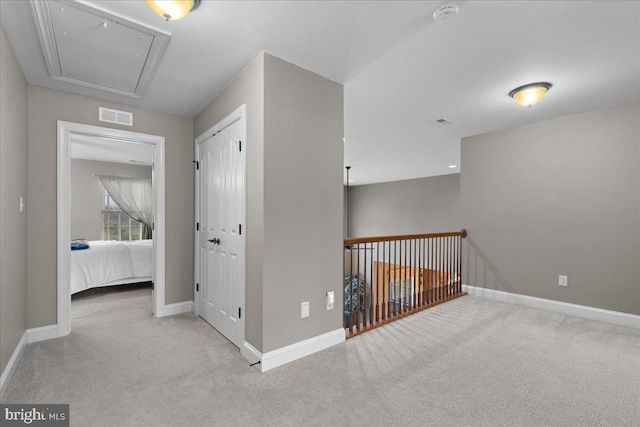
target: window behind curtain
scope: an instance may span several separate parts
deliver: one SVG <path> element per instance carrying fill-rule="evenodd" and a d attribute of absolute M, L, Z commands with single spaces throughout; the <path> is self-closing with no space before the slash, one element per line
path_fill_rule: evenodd
<path fill-rule="evenodd" d="M 133 219 L 129 216 L 121 211 L 113 200 L 108 194 L 106 189 L 102 188 L 102 201 L 103 207 L 102 211 L 103 231 L 103 240 L 121 241 L 122 240 L 141 240 L 143 224 Z"/>

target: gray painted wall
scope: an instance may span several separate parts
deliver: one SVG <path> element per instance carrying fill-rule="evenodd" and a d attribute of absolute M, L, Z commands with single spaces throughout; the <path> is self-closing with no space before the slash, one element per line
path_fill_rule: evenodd
<path fill-rule="evenodd" d="M 19 213 L 19 197 L 23 196 L 26 203 L 27 189 L 27 85 L 8 40 L 4 29 L 0 26 L 0 372 L 3 372 L 26 328 L 26 313 L 27 259 L 26 239 L 27 227 L 26 212 Z"/>
<path fill-rule="evenodd" d="M 350 187 L 350 237 L 365 237 L 389 235 L 416 234 L 458 231 L 462 228 L 460 220 L 460 174 L 449 174 L 440 176 Z"/>
<path fill-rule="evenodd" d="M 263 283 L 262 278 L 264 224 L 263 220 L 264 128 L 264 56 L 261 54 L 249 65 L 206 107 L 194 118 L 194 136 L 197 137 L 231 113 L 242 104 L 246 104 L 247 124 L 246 158 L 247 164 L 246 255 L 245 340 L 262 352 L 263 338 L 263 330 L 262 319 L 263 313 L 262 300 Z"/>
<path fill-rule="evenodd" d="M 28 86 L 28 119 L 29 123 L 28 140 L 28 183 L 29 189 L 27 218 L 28 228 L 27 237 L 28 259 L 38 259 L 38 264 L 28 270 L 27 281 L 27 316 L 29 328 L 56 324 L 56 196 L 56 174 L 57 120 L 61 120 L 105 127 L 117 128 L 165 137 L 166 153 L 166 283 L 165 300 L 167 304 L 191 300 L 193 296 L 193 231 L 192 227 L 194 194 L 193 167 L 193 123 L 189 119 L 34 86 Z M 134 127 L 121 126 L 98 121 L 98 106 L 133 112 L 134 116 Z"/>
<path fill-rule="evenodd" d="M 342 327 L 341 310 L 325 311 L 324 304 L 326 291 L 334 289 L 337 297 L 336 307 L 341 307 L 342 260 L 341 245 L 342 234 L 343 94 L 342 86 L 267 54 L 261 54 L 208 106 L 194 119 L 194 134 L 198 136 L 242 104 L 247 104 L 247 226 L 246 341 L 263 353 Z M 300 303 L 310 301 L 310 318 L 300 319 Z"/>
<path fill-rule="evenodd" d="M 342 285 L 343 135 L 343 86 L 273 56 L 265 54 L 265 78 L 264 203 L 264 351 L 271 351 L 342 327 Z M 325 310 L 325 296 L 330 289 L 336 292 L 336 308 L 330 311 Z M 310 301 L 310 318 L 300 319 L 300 303 Z"/>
<path fill-rule="evenodd" d="M 461 220 L 468 232 L 465 283 L 505 291 L 636 314 L 640 314 L 640 103 L 636 102 L 601 110 L 575 115 L 463 139 L 461 150 Z M 558 287 L 559 274 L 568 275 L 568 287 Z"/>
<path fill-rule="evenodd" d="M 71 159 L 71 239 L 83 238 L 89 240 L 103 240 L 103 227 L 102 214 L 103 202 L 102 193 L 104 188 L 96 175 L 105 175 L 138 178 L 152 178 L 152 168 L 148 166 L 75 159 Z"/>

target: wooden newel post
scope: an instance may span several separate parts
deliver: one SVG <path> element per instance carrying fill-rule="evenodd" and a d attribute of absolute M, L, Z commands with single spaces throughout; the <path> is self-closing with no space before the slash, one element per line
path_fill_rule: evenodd
<path fill-rule="evenodd" d="M 460 233 L 461 233 L 461 237 L 464 238 L 468 237 L 467 236 L 467 231 L 466 229 L 462 229 Z"/>

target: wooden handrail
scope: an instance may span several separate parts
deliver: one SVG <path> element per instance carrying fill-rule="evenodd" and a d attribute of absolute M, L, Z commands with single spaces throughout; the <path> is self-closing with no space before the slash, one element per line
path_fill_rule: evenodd
<path fill-rule="evenodd" d="M 406 235 L 384 236 L 380 236 L 360 238 L 354 238 L 344 239 L 344 245 L 349 245 L 363 243 L 384 242 L 391 241 L 404 240 L 423 239 L 443 237 L 452 237 L 459 236 L 463 238 L 467 238 L 467 233 L 466 229 L 462 229 L 461 231 L 455 232 L 434 233 L 428 234 L 412 234 Z"/>
<path fill-rule="evenodd" d="M 344 239 L 344 323 L 347 339 L 405 316 L 467 294 L 462 291 L 462 239 L 467 236 L 467 230 L 462 231 L 425 234 L 415 234 Z"/>

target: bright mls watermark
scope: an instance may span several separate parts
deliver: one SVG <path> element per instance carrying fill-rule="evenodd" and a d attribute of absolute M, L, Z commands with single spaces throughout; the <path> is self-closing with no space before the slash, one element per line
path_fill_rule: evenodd
<path fill-rule="evenodd" d="M 50 427 L 69 427 L 69 404 L 40 404 L 32 405 L 10 404 L 0 404 L 0 426 L 27 426 Z"/>

